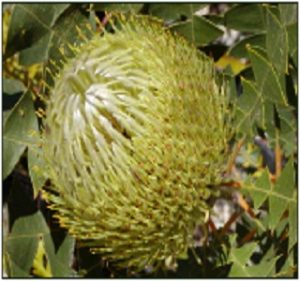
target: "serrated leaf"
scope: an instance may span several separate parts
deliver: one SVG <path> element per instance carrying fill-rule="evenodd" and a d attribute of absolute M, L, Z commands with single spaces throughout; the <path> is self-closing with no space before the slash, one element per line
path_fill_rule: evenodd
<path fill-rule="evenodd" d="M 36 212 L 35 214 L 20 218 L 14 223 L 12 231 L 5 242 L 5 247 L 6 253 L 13 262 L 22 270 L 28 273 L 33 264 L 34 259 L 36 256 L 39 244 L 42 238 L 43 246 L 42 251 L 47 257 L 52 274 L 53 277 L 70 277 L 75 274 L 70 266 L 70 262 L 74 245 L 74 239 L 67 236 L 63 242 L 63 243 L 56 254 L 50 231 L 41 212 Z M 38 274 L 50 273 L 38 263 L 38 269 L 34 264 Z"/>
<path fill-rule="evenodd" d="M 26 45 L 18 42 L 21 46 L 20 51 L 20 63 L 26 65 L 48 61 L 49 58 L 55 61 L 63 60 L 63 57 L 60 51 L 63 45 L 65 56 L 69 56 L 73 52 L 68 49 L 68 44 L 72 44 L 76 42 L 82 42 L 83 40 L 79 35 L 77 29 L 81 29 L 82 33 L 88 33 L 90 32 L 86 25 L 89 25 L 88 14 L 80 5 L 60 4 L 55 5 L 49 4 L 52 7 L 49 11 L 49 16 L 47 10 L 44 9 L 40 10 L 38 6 L 46 6 L 48 5 L 28 4 L 16 4 L 19 10 L 24 10 L 25 17 L 30 17 L 30 25 L 35 25 L 36 27 L 29 32 L 34 33 L 34 39 L 25 41 L 31 43 Z M 49 17 L 52 18 L 49 22 Z M 14 51 L 14 52 L 19 51 L 19 49 Z M 17 30 L 19 32 L 23 31 Z"/>
<path fill-rule="evenodd" d="M 295 174 L 294 167 L 293 158 L 290 158 L 290 159 L 285 166 L 280 176 L 275 185 L 274 191 L 279 193 L 284 196 L 287 197 L 291 198 L 294 192 L 295 188 Z"/>
<path fill-rule="evenodd" d="M 284 25 L 289 25 L 297 23 L 298 16 L 297 15 L 297 4 L 291 3 L 281 3 L 277 6 L 279 6 L 280 16 L 281 20 Z"/>
<path fill-rule="evenodd" d="M 262 92 L 259 92 L 256 85 L 251 81 L 242 78 L 242 83 L 243 93 L 237 98 L 235 119 L 236 121 L 236 127 L 238 131 L 252 138 L 256 134 L 257 126 L 265 130 L 268 134 L 271 139 L 275 136 L 274 129 L 274 107 L 272 103 L 265 99 L 265 97 Z"/>
<path fill-rule="evenodd" d="M 61 14 L 70 4 L 42 4 L 44 5 L 36 4 L 21 4 L 17 3 L 14 7 L 9 28 L 7 42 L 7 51 L 5 55 L 7 58 L 19 51 L 30 47 L 43 38 L 51 33 L 51 29 L 57 19 Z M 41 44 L 39 48 L 35 48 L 34 51 L 36 55 L 40 55 L 37 51 L 44 51 L 46 45 Z"/>
<path fill-rule="evenodd" d="M 266 46 L 268 57 L 279 73 L 286 73 L 288 64 L 288 40 L 287 33 L 285 28 L 270 9 L 268 7 L 266 10 Z"/>
<path fill-rule="evenodd" d="M 71 45 L 79 45 L 85 42 L 91 37 L 91 32 L 88 27 L 91 27 L 90 21 L 87 14 L 86 14 L 80 9 L 76 5 L 75 7 L 71 6 L 57 21 L 53 29 L 53 39 L 48 47 L 48 55 L 49 61 L 55 61 L 57 67 L 55 67 L 49 63 L 48 66 L 52 73 L 56 73 L 57 68 L 62 66 L 62 62 L 68 57 L 73 57 L 74 55 L 73 51 L 68 47 Z M 53 82 L 50 74 L 46 78 L 47 83 L 51 86 Z M 80 31 L 81 35 L 78 35 Z"/>
<path fill-rule="evenodd" d="M 236 126 L 239 131 L 248 134 L 253 135 L 253 124 L 255 124 L 256 119 L 263 120 L 260 112 L 263 101 L 262 94 L 258 92 L 255 86 L 252 82 L 242 78 L 243 94 L 237 99 L 236 114 L 236 118 L 237 122 Z"/>
<path fill-rule="evenodd" d="M 295 197 L 292 196 L 295 188 L 294 183 L 294 171 L 293 162 L 294 161 L 290 160 L 283 170 L 281 175 L 275 185 L 273 184 L 269 185 L 266 172 L 262 175 L 260 179 L 255 183 L 248 183 L 243 186 L 243 190 L 249 192 L 253 198 L 256 207 L 260 206 L 267 198 L 269 201 L 269 210 L 268 225 L 271 230 L 275 228 L 284 212 L 290 204 L 296 204 L 297 201 Z"/>
<path fill-rule="evenodd" d="M 21 98 L 11 111 L 9 115 L 6 119 L 4 126 L 3 135 L 3 178 L 6 178 L 11 172 L 18 161 L 21 155 L 24 151 L 27 146 L 35 144 L 35 138 L 33 132 L 38 130 L 38 125 L 30 92 L 26 92 Z"/>
<path fill-rule="evenodd" d="M 228 260 L 233 263 L 229 274 L 229 277 L 251 277 L 251 273 L 249 272 L 249 268 L 246 264 L 249 260 L 257 246 L 257 243 L 253 242 L 241 246 L 243 247 L 239 248 L 233 248 L 230 253 L 229 256 Z"/>
<path fill-rule="evenodd" d="M 293 204 L 292 197 L 295 188 L 294 183 L 294 170 L 292 158 L 287 163 L 275 185 L 272 192 L 275 196 L 270 196 L 269 201 L 269 208 L 270 218 L 269 223 L 270 229 L 274 229 L 278 223 L 283 213 L 287 208 L 289 204 Z"/>
<path fill-rule="evenodd" d="M 277 105 L 276 107 L 280 121 L 280 144 L 284 151 L 286 156 L 288 157 L 294 153 L 296 149 L 296 119 L 292 107 L 284 107 Z"/>
<path fill-rule="evenodd" d="M 251 32 L 257 32 L 261 33 L 265 29 L 263 19 L 263 13 L 261 5 L 257 4 L 240 4 L 234 6 L 224 14 L 224 19 L 226 27 L 240 31 Z"/>
<path fill-rule="evenodd" d="M 250 58 L 254 73 L 255 78 L 257 85 L 258 90 L 260 91 L 266 100 L 284 105 L 287 105 L 287 101 L 281 83 L 280 78 L 276 72 L 274 68 L 268 59 L 263 55 L 263 50 L 257 47 L 252 47 L 248 46 L 247 49 L 249 53 Z"/>
<path fill-rule="evenodd" d="M 41 213 L 36 213 L 36 214 L 20 218 L 14 223 L 11 234 L 7 238 L 5 245 L 6 252 L 10 260 L 21 270 L 29 274 L 30 269 L 32 265 L 34 258 L 38 248 L 38 242 L 40 236 L 49 233 L 47 226 L 43 220 Z"/>
<path fill-rule="evenodd" d="M 276 267 L 276 263 L 279 257 L 280 256 L 276 257 L 275 257 L 267 261 L 262 262 L 262 260 L 259 264 L 249 267 L 247 267 L 247 271 L 250 276 L 254 278 L 272 277 L 275 269 Z"/>
<path fill-rule="evenodd" d="M 259 177 L 255 183 L 255 186 L 261 191 L 257 191 L 257 189 L 254 191 L 250 191 L 251 190 L 251 186 L 249 190 L 249 191 L 253 200 L 254 204 L 254 208 L 257 209 L 262 205 L 267 198 L 268 196 L 266 192 L 264 191 L 268 191 L 267 192 L 271 190 L 271 184 L 269 178 L 269 172 L 266 170 L 264 170 L 264 171 L 260 177 Z"/>
<path fill-rule="evenodd" d="M 256 34 L 255 35 L 251 35 L 244 38 L 240 41 L 233 45 L 229 51 L 229 54 L 236 57 L 240 57 L 248 58 L 249 55 L 247 51 L 246 46 L 248 44 L 252 46 L 256 46 L 265 47 L 266 34 Z"/>
<path fill-rule="evenodd" d="M 219 37 L 223 34 L 223 31 L 211 22 L 205 18 L 197 16 L 193 16 L 192 18 L 182 23 L 176 24 L 172 26 L 171 25 L 171 30 L 175 31 L 180 34 L 182 35 L 188 40 L 198 46 L 207 44 Z"/>
<path fill-rule="evenodd" d="M 150 3 L 149 6 L 149 14 L 150 14 L 157 17 L 162 18 L 167 21 L 176 20 L 180 19 L 181 16 L 185 16 L 191 19 L 195 12 L 204 7 L 208 5 L 206 4 L 195 3 L 185 4 L 181 3 L 181 4 L 174 3 L 170 4 L 164 3 Z"/>

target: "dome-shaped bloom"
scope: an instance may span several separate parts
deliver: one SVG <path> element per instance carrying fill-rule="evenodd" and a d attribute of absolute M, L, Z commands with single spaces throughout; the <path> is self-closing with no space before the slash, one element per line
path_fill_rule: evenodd
<path fill-rule="evenodd" d="M 224 124 L 225 109 L 225 98 L 223 92 L 216 85 L 214 78 L 213 62 L 181 37 L 171 34 L 159 21 L 143 16 L 118 17 L 118 24 L 113 33 L 95 34 L 91 40 L 80 47 L 74 58 L 68 60 L 55 81 L 47 107 L 45 142 L 44 147 L 54 192 L 48 192 L 49 199 L 57 213 L 60 223 L 69 230 L 70 234 L 84 242 L 96 253 L 122 267 L 142 268 L 148 265 L 156 265 L 165 260 L 179 258 L 193 243 L 193 232 L 195 225 L 205 223 L 209 209 L 206 202 L 210 195 L 209 185 L 216 182 L 223 162 L 226 145 L 227 128 Z"/>

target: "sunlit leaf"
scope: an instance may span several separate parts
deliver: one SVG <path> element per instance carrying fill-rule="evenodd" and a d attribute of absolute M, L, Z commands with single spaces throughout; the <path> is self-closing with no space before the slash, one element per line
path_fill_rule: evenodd
<path fill-rule="evenodd" d="M 265 261 L 261 261 L 259 264 L 248 267 L 247 266 L 247 271 L 250 276 L 254 278 L 273 277 L 274 271 L 276 268 L 276 263 L 279 257 L 278 255 L 277 257 L 273 257 L 272 259 Z"/>
<path fill-rule="evenodd" d="M 256 242 L 252 242 L 246 244 L 239 248 L 233 248 L 230 253 L 228 261 L 232 262 L 232 266 L 229 275 L 229 277 L 252 277 L 251 273 L 249 272 L 249 268 L 246 264 L 249 260 L 257 246 Z"/>

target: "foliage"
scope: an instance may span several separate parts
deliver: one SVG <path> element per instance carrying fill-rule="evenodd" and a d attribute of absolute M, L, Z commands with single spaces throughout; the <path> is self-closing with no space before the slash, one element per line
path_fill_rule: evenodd
<path fill-rule="evenodd" d="M 297 95 L 298 89 L 297 4 L 284 3 L 276 4 L 182 4 L 156 3 L 134 4 L 39 4 L 19 3 L 4 5 L 3 27 L 3 59 L 3 159 L 4 197 L 9 209 L 10 232 L 4 236 L 4 270 L 9 277 L 62 277 L 73 276 L 96 277 L 124 276 L 183 277 L 289 277 L 297 275 L 297 190 L 296 186 L 297 170 Z M 79 30 L 86 30 L 87 25 L 99 33 L 107 23 L 107 13 L 118 11 L 152 15 L 164 20 L 166 28 L 185 38 L 213 59 L 221 81 L 226 84 L 230 107 L 234 114 L 232 122 L 235 134 L 231 142 L 232 148 L 222 186 L 212 187 L 219 191 L 219 197 L 226 198 L 235 204 L 235 212 L 227 223 L 217 230 L 210 219 L 206 225 L 208 234 L 202 246 L 190 250 L 188 256 L 176 263 L 166 261 L 168 271 L 159 271 L 154 275 L 149 268 L 139 273 L 116 271 L 97 256 L 91 255 L 77 240 L 76 244 L 56 223 L 55 214 L 49 210 L 39 191 L 50 184 L 43 170 L 45 166 L 39 140 L 39 133 L 42 129 L 41 122 L 44 112 L 45 89 L 53 82 L 47 74 L 49 70 L 54 71 L 68 51 L 67 44 L 77 44 L 85 35 Z M 238 31 L 238 37 L 232 38 L 233 30 Z M 254 137 L 257 145 L 253 146 Z"/>

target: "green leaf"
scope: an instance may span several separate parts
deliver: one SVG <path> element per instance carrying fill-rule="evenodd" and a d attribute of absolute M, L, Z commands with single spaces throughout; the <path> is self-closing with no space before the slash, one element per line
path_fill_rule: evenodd
<path fill-rule="evenodd" d="M 260 48 L 256 47 L 247 46 L 247 50 L 248 50 L 251 62 L 253 68 L 254 74 L 258 89 L 267 100 L 276 103 L 280 104 L 287 105 L 287 102 L 285 94 L 281 84 L 280 78 L 276 72 L 276 71 L 268 59 L 264 55 Z"/>
<path fill-rule="evenodd" d="M 43 157 L 43 152 L 41 147 L 37 144 L 38 145 L 30 146 L 28 149 L 28 167 L 31 180 L 33 185 L 34 197 L 36 197 L 43 186 L 47 178 L 45 176 L 43 170 L 45 169 L 46 165 L 45 161 Z M 40 132 L 36 132 L 37 136 Z"/>
<path fill-rule="evenodd" d="M 13 95 L 22 92 L 24 92 L 26 88 L 25 88 L 24 84 L 20 81 L 15 79 L 8 79 L 4 77 L 3 80 L 3 92 L 8 95 Z"/>
<path fill-rule="evenodd" d="M 47 65 L 54 74 L 57 70 L 57 68 L 63 65 L 62 61 L 64 61 L 66 57 L 74 57 L 74 54 L 72 50 L 70 50 L 69 45 L 77 45 L 81 44 L 90 38 L 91 32 L 86 26 L 91 26 L 88 14 L 84 13 L 77 5 L 75 7 L 71 6 L 57 21 L 53 29 L 53 38 L 50 43 L 48 47 L 48 58 L 56 63 L 57 67 L 54 66 L 50 64 Z M 48 84 L 52 85 L 51 81 L 52 77 L 48 75 L 46 79 Z M 82 36 L 79 35 L 79 31 L 80 32 Z"/>
<path fill-rule="evenodd" d="M 188 20 L 183 23 L 175 24 L 171 26 L 171 30 L 175 31 L 180 34 L 182 35 L 188 40 L 196 45 L 196 46 L 203 45 L 207 44 L 219 37 L 223 34 L 223 31 L 211 22 L 205 18 L 197 16 L 193 16 L 192 18 Z"/>
<path fill-rule="evenodd" d="M 287 33 L 285 28 L 277 18 L 271 10 L 272 9 L 266 8 L 266 30 L 267 28 L 266 37 L 266 46 L 267 52 L 269 59 L 275 67 L 279 73 L 286 73 L 288 65 L 288 40 Z"/>
<path fill-rule="evenodd" d="M 204 16 L 205 18 L 216 25 L 224 25 L 224 17 L 220 15 L 210 14 L 208 14 Z"/>
<path fill-rule="evenodd" d="M 294 181 L 294 170 L 292 158 L 291 158 L 284 168 L 272 191 L 270 195 L 269 202 L 269 210 L 270 216 L 269 225 L 271 229 L 274 229 L 278 223 L 283 213 L 287 208 L 289 204 L 293 203 L 295 199 L 293 201 L 293 193 L 295 188 Z"/>
<path fill-rule="evenodd" d="M 284 149 L 285 155 L 289 157 L 291 155 L 295 152 L 297 148 L 296 143 L 296 118 L 293 112 L 295 110 L 291 107 L 285 107 L 277 105 L 276 107 L 280 121 L 280 134 L 279 138 L 280 142 L 280 146 Z"/>
<path fill-rule="evenodd" d="M 273 277 L 274 271 L 276 268 L 276 263 L 279 257 L 280 256 L 278 256 L 266 261 L 262 261 L 258 264 L 250 267 L 247 267 L 247 271 L 250 276 L 255 278 L 272 277 Z"/>
<path fill-rule="evenodd" d="M 20 218 L 14 223 L 11 234 L 7 238 L 5 245 L 6 252 L 13 265 L 15 264 L 19 269 L 29 274 L 30 269 L 32 265 L 37 249 L 38 245 L 39 237 L 48 233 L 49 231 L 47 226 L 43 219 L 42 215 L 38 212 L 36 214 Z M 12 267 L 13 272 L 14 271 L 14 267 Z M 14 276 L 17 277 L 22 277 L 20 276 Z"/>
<path fill-rule="evenodd" d="M 265 171 L 259 179 L 254 183 L 250 181 L 246 181 L 243 187 L 243 191 L 249 192 L 254 201 L 255 207 L 259 208 L 263 202 L 267 199 L 269 200 L 269 210 L 268 227 L 272 230 L 276 227 L 282 215 L 287 208 L 292 205 L 296 204 L 297 200 L 293 195 L 295 189 L 294 178 L 295 177 L 294 172 L 293 162 L 291 158 L 283 170 L 280 176 L 275 185 L 269 183 L 267 176 L 267 171 Z"/>
<path fill-rule="evenodd" d="M 269 250 L 261 260 L 259 264 L 251 265 L 250 259 L 258 245 L 256 242 L 251 242 L 246 244 L 245 244 L 239 248 L 232 248 L 228 259 L 229 262 L 232 262 L 232 266 L 230 271 L 228 277 L 233 277 L 233 278 L 237 277 L 241 278 L 250 277 L 260 278 L 265 277 L 272 277 L 276 269 L 276 262 L 280 256 L 274 256 L 274 252 L 273 249 Z M 233 241 L 231 238 L 231 245 L 234 246 Z"/>
<path fill-rule="evenodd" d="M 43 52 L 45 49 L 45 42 L 47 45 L 47 40 L 42 38 L 44 37 L 48 38 L 52 28 L 58 18 L 61 14 L 70 4 L 42 4 L 44 5 L 36 4 L 21 4 L 17 3 L 19 4 L 15 4 L 12 15 L 9 29 L 8 33 L 6 53 L 5 56 L 9 57 L 21 50 L 28 48 L 32 46 L 38 41 L 40 47 L 35 47 L 31 53 L 32 57 L 35 52 L 35 56 L 41 56 L 40 52 Z M 29 51 L 27 49 L 27 56 Z"/>
<path fill-rule="evenodd" d="M 13 263 L 17 265 L 19 269 L 29 274 L 29 272 L 33 264 L 33 261 L 36 256 L 39 243 L 42 241 L 46 256 L 50 263 L 52 277 L 70 277 L 75 274 L 70 266 L 70 262 L 73 255 L 74 245 L 74 239 L 67 235 L 56 254 L 50 231 L 41 212 L 38 212 L 32 215 L 20 218 L 14 223 L 12 231 L 5 242 L 5 246 L 6 254 Z M 42 272 L 40 269 L 36 272 Z"/>
<path fill-rule="evenodd" d="M 298 239 L 298 235 L 297 231 L 298 225 L 297 206 L 297 192 L 295 189 L 293 196 L 294 201 L 289 203 L 289 215 L 288 219 L 289 227 L 289 244 L 288 248 L 289 250 L 297 243 Z"/>
<path fill-rule="evenodd" d="M 263 19 L 263 11 L 261 5 L 257 4 L 240 4 L 234 6 L 229 10 L 225 13 L 224 18 L 226 27 L 240 31 L 261 33 L 265 29 Z"/>
<path fill-rule="evenodd" d="M 195 12 L 208 5 L 206 4 L 195 3 L 185 4 L 182 3 L 178 4 L 174 3 L 170 4 L 156 3 L 150 3 L 149 6 L 149 14 L 150 14 L 159 18 L 161 18 L 167 21 L 176 20 L 180 20 L 181 16 L 185 16 L 191 19 Z"/>
<path fill-rule="evenodd" d="M 262 205 L 267 198 L 268 196 L 266 192 L 264 191 L 268 191 L 267 192 L 271 190 L 271 184 L 269 178 L 269 172 L 266 170 L 264 170 L 264 171 L 260 177 L 257 180 L 255 184 L 255 185 L 260 191 L 258 192 L 257 190 L 250 192 L 252 198 L 254 203 L 254 208 L 257 209 Z"/>
<path fill-rule="evenodd" d="M 258 90 L 255 84 L 251 81 L 242 78 L 243 92 L 241 96 L 237 98 L 236 106 L 235 121 L 236 127 L 238 131 L 244 134 L 248 137 L 252 138 L 256 134 L 257 126 L 265 130 L 268 134 L 271 141 L 275 136 L 274 107 L 272 103 L 267 100 L 263 93 Z"/>
<path fill-rule="evenodd" d="M 255 35 L 251 35 L 246 37 L 237 43 L 230 49 L 229 54 L 236 57 L 241 57 L 248 58 L 249 55 L 246 48 L 246 45 L 249 44 L 253 46 L 258 46 L 265 47 L 266 34 L 255 34 Z"/>
<path fill-rule="evenodd" d="M 237 99 L 236 110 L 236 123 L 237 121 L 236 127 L 238 131 L 248 134 L 252 136 L 254 135 L 253 125 L 257 119 L 262 121 L 262 117 L 260 113 L 260 108 L 262 105 L 263 101 L 261 93 L 258 92 L 255 86 L 252 82 L 242 78 L 243 94 Z"/>
<path fill-rule="evenodd" d="M 57 252 L 56 257 L 60 263 L 65 265 L 67 267 L 71 268 L 73 260 L 74 249 L 75 245 L 75 239 L 68 235 L 67 234 L 63 242 L 59 248 Z"/>
<path fill-rule="evenodd" d="M 287 27 L 288 39 L 289 50 L 289 54 L 290 54 L 296 67 L 298 67 L 298 24 L 296 23 Z"/>
<path fill-rule="evenodd" d="M 7 254 L 7 252 L 4 257 L 4 259 L 6 263 L 7 270 L 5 270 L 9 278 L 26 278 L 30 277 L 29 273 L 23 270 L 17 265 L 16 265 L 14 261 L 13 262 Z"/>
<path fill-rule="evenodd" d="M 140 3 L 99 3 L 94 3 L 93 5 L 95 10 L 98 11 L 106 11 L 111 12 L 115 11 L 124 12 L 137 12 L 141 10 L 144 4 Z"/>
<path fill-rule="evenodd" d="M 295 266 L 294 261 L 294 252 L 292 251 L 290 251 L 286 260 L 279 273 L 275 276 L 274 277 L 283 277 L 292 278 L 296 276 L 294 275 L 297 269 L 297 266 Z"/>
<path fill-rule="evenodd" d="M 49 33 L 45 35 L 35 42 L 32 47 L 27 48 L 20 51 L 19 62 L 23 65 L 29 65 L 45 61 L 48 57 L 48 46 L 49 46 L 53 36 L 52 32 L 49 32 Z"/>
<path fill-rule="evenodd" d="M 253 242 L 241 246 L 243 247 L 239 248 L 233 248 L 230 253 L 229 255 L 229 259 L 228 260 L 233 263 L 230 272 L 228 276 L 231 277 L 250 277 L 252 276 L 250 272 L 249 271 L 249 267 L 245 264 L 248 262 L 254 251 L 257 247 L 257 243 Z"/>
<path fill-rule="evenodd" d="M 30 92 L 26 92 L 21 98 L 18 102 L 10 112 L 6 119 L 4 126 L 3 135 L 3 178 L 5 178 L 10 174 L 13 169 L 27 146 L 35 144 L 36 140 L 34 136 L 34 132 L 38 130 L 38 125 Z"/>
<path fill-rule="evenodd" d="M 281 21 L 284 25 L 288 25 L 295 24 L 298 22 L 297 9 L 297 4 L 292 3 L 284 4 L 286 3 L 281 3 L 278 5 L 279 7 Z"/>

